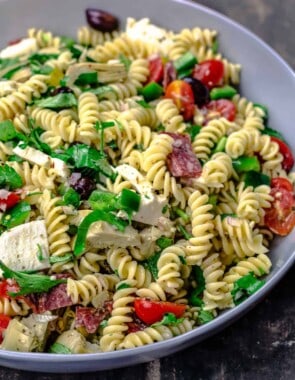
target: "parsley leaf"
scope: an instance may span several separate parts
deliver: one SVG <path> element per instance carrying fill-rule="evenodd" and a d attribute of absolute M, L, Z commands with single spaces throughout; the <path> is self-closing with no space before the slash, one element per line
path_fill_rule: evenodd
<path fill-rule="evenodd" d="M 265 284 L 265 280 L 260 280 L 255 277 L 253 272 L 250 272 L 250 273 L 242 277 L 236 281 L 235 281 L 233 289 L 231 292 L 235 305 L 239 304 L 245 300 L 251 295 L 255 293 L 258 290 Z"/>
<path fill-rule="evenodd" d="M 20 176 L 14 169 L 5 164 L 6 165 L 0 166 L 0 187 L 2 188 L 6 186 L 10 189 L 12 190 L 14 189 L 21 188 L 23 184 L 22 178 Z"/>
<path fill-rule="evenodd" d="M 172 313 L 168 313 L 164 315 L 161 321 L 158 322 L 153 324 L 152 327 L 163 325 L 176 325 L 183 322 L 184 318 L 178 318 Z"/>
<path fill-rule="evenodd" d="M 62 354 L 72 354 L 71 350 L 63 344 L 56 342 L 49 348 L 49 353 Z"/>
<path fill-rule="evenodd" d="M 213 320 L 214 318 L 213 314 L 211 312 L 201 309 L 198 315 L 198 320 L 200 324 L 205 324 Z"/>
<path fill-rule="evenodd" d="M 162 252 L 158 252 L 148 258 L 147 260 L 143 262 L 143 264 L 151 273 L 155 281 L 158 277 L 158 272 L 157 263 L 160 257 L 161 253 Z"/>
<path fill-rule="evenodd" d="M 35 105 L 36 105 L 40 108 L 57 109 L 66 108 L 77 107 L 77 100 L 74 94 L 70 93 L 61 93 L 47 98 L 46 98 L 38 100 L 35 101 Z"/>

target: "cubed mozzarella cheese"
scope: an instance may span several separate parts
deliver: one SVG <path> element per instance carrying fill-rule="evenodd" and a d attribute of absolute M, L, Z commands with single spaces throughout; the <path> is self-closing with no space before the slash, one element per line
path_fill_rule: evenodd
<path fill-rule="evenodd" d="M 14 153 L 23 159 L 26 160 L 32 164 L 36 164 L 43 167 L 50 168 L 51 164 L 51 157 L 46 154 L 34 148 L 30 147 L 22 148 L 18 145 L 13 150 Z"/>
<path fill-rule="evenodd" d="M 36 271 L 46 269 L 50 267 L 49 258 L 49 250 L 46 226 L 44 220 L 40 220 L 36 221 L 33 221 L 13 228 L 3 233 L 0 237 L 0 260 L 2 260 L 6 266 L 17 271 Z"/>
<path fill-rule="evenodd" d="M 38 49 L 37 42 L 35 38 L 26 38 L 24 39 L 23 39 L 19 42 L 15 44 L 9 46 L 3 49 L 0 53 L 0 58 L 9 58 L 18 57 L 23 55 L 28 54 L 28 55 L 37 51 Z"/>
<path fill-rule="evenodd" d="M 127 226 L 123 232 L 118 231 L 115 227 L 105 222 L 100 221 L 92 224 L 88 231 L 87 238 L 87 246 L 90 248 L 96 248 L 100 249 L 112 247 L 120 247 L 124 248 L 130 246 L 139 246 L 141 242 L 140 237 L 137 231 L 132 226 Z"/>
<path fill-rule="evenodd" d="M 121 176 L 125 179 L 131 182 L 133 186 L 141 195 L 141 199 L 139 211 L 132 216 L 132 220 L 137 221 L 142 223 L 157 226 L 159 218 L 163 215 L 162 212 L 163 208 L 167 205 L 167 199 L 163 196 L 155 194 L 152 187 L 151 182 L 145 181 L 143 175 L 134 168 L 126 164 L 122 164 L 124 165 L 119 165 L 116 169 Z"/>
<path fill-rule="evenodd" d="M 52 165 L 57 175 L 62 179 L 66 180 L 70 175 L 70 171 L 66 164 L 63 160 L 57 158 L 53 158 L 51 159 Z"/>

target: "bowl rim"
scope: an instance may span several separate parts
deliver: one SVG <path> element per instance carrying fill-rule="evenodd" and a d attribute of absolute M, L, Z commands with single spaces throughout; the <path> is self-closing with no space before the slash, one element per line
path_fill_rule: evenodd
<path fill-rule="evenodd" d="M 154 357 L 149 358 L 147 355 L 157 351 L 157 358 L 166 356 L 165 349 L 168 346 L 175 346 L 169 352 L 169 354 L 175 353 L 185 347 L 190 346 L 210 337 L 229 326 L 244 315 L 258 304 L 274 287 L 282 279 L 295 263 L 295 243 L 293 253 L 289 257 L 272 277 L 268 279 L 264 286 L 242 303 L 232 309 L 228 309 L 208 323 L 200 326 L 190 331 L 170 339 L 138 347 L 115 351 L 68 355 L 47 353 L 31 352 L 21 352 L 4 350 L 0 349 L 0 359 L 26 360 L 36 363 L 60 363 L 62 358 L 63 363 L 68 363 L 77 362 L 81 363 L 88 362 L 102 362 L 106 360 L 122 359 L 126 359 L 135 354 L 142 357 L 142 360 L 138 360 L 137 363 L 152 360 Z M 295 73 L 291 66 L 269 45 L 260 37 L 243 25 L 220 12 L 212 9 L 207 6 L 193 2 L 189 0 L 169 0 L 172 2 L 181 4 L 187 7 L 193 8 L 203 13 L 206 13 L 235 28 L 240 30 L 250 38 L 254 40 L 270 53 L 286 69 L 288 73 L 293 79 L 295 85 Z M 123 367 L 122 361 L 120 361 L 121 365 L 112 367 L 112 368 Z M 0 0 L 0 8 L 2 3 L 10 0 Z M 96 370 L 100 370 L 97 366 Z M 93 368 L 88 370 L 94 370 Z"/>

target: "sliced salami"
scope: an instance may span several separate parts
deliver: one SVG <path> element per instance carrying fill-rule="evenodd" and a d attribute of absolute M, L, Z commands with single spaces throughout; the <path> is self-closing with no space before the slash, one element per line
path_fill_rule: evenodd
<path fill-rule="evenodd" d="M 170 133 L 164 132 L 171 136 L 174 140 L 172 145 L 173 149 L 171 153 L 167 156 L 167 165 L 170 172 L 174 177 L 195 178 L 200 176 L 202 171 L 201 165 L 194 152 L 193 151 L 191 142 L 189 136 L 187 135 L 175 133 Z"/>
<path fill-rule="evenodd" d="M 71 299 L 67 294 L 67 284 L 59 284 L 47 293 L 43 293 L 38 297 L 37 302 L 37 309 L 39 313 L 42 313 L 49 310 L 53 310 L 73 305 L 73 303 Z"/>
<path fill-rule="evenodd" d="M 102 309 L 98 309 L 91 307 L 82 307 L 80 306 L 76 307 L 76 312 L 75 327 L 84 327 L 88 333 L 95 333 L 99 326 L 102 321 L 106 318 L 110 316 L 112 309 L 112 302 L 106 301 Z"/>

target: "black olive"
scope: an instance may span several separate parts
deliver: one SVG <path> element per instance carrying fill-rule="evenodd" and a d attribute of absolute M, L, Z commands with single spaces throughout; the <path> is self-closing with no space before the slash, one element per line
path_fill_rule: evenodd
<path fill-rule="evenodd" d="M 53 90 L 52 89 L 51 96 L 55 96 L 59 94 L 66 93 L 73 93 L 73 90 L 71 88 L 64 86 L 60 87 L 58 87 Z"/>
<path fill-rule="evenodd" d="M 188 83 L 191 87 L 193 91 L 195 103 L 197 106 L 201 107 L 210 101 L 210 96 L 209 89 L 199 80 L 194 78 L 188 77 L 187 77 L 183 79 L 183 80 Z"/>
<path fill-rule="evenodd" d="M 116 17 L 109 13 L 98 9 L 89 8 L 87 9 L 86 10 L 86 18 L 88 23 L 93 29 L 98 30 L 104 32 L 111 32 L 117 29 L 118 29 L 119 23 L 118 19 Z"/>
<path fill-rule="evenodd" d="M 89 177 L 83 177 L 81 173 L 77 172 L 73 172 L 70 177 L 69 180 L 69 184 L 74 190 L 80 194 L 82 200 L 83 199 L 88 199 L 92 191 L 96 189 L 96 184 L 94 180 Z"/>

